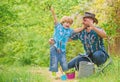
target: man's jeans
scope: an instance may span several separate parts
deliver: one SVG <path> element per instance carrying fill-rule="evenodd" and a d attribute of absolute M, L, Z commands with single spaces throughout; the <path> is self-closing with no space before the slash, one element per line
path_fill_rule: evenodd
<path fill-rule="evenodd" d="M 53 72 L 57 72 L 58 70 L 58 63 L 59 61 L 63 71 L 69 70 L 68 69 L 68 65 L 66 59 L 66 53 L 61 51 L 62 52 L 58 52 L 56 47 L 52 46 L 50 48 L 50 66 L 49 70 Z"/>
<path fill-rule="evenodd" d="M 94 63 L 98 66 L 106 62 L 106 61 L 108 57 L 107 54 L 106 56 L 104 52 L 99 50 L 100 51 L 97 51 L 91 55 L 89 56 L 88 56 L 92 61 Z M 78 55 L 78 56 L 74 58 L 68 63 L 68 67 L 69 69 L 75 67 L 79 68 L 77 67 L 79 67 L 79 62 L 82 61 L 86 61 L 90 62 L 88 58 L 84 57 L 85 56 Z"/>

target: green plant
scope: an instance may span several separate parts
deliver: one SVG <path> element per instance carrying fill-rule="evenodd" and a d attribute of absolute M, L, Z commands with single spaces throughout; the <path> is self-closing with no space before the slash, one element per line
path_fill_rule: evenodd
<path fill-rule="evenodd" d="M 75 72 L 75 68 L 72 68 L 70 69 L 65 73 L 71 73 Z"/>

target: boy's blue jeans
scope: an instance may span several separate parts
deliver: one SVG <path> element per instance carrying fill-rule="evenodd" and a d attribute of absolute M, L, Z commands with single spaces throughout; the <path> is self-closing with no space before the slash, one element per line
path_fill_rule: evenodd
<path fill-rule="evenodd" d="M 105 55 L 106 54 L 102 51 L 100 50 L 95 52 L 90 56 L 88 56 L 92 61 L 94 63 L 98 66 L 99 66 L 104 63 L 105 63 L 108 57 L 109 56 Z M 68 64 L 68 69 L 72 68 L 77 66 L 78 69 L 79 66 L 79 62 L 82 61 L 89 61 L 89 59 L 85 57 L 78 55 L 78 56 L 72 59 Z"/>
<path fill-rule="evenodd" d="M 58 63 L 59 61 L 63 71 L 69 70 L 68 69 L 68 65 L 66 59 L 66 53 L 61 51 L 62 52 L 58 52 L 56 47 L 55 46 L 51 46 L 50 49 L 50 64 L 49 71 L 56 72 L 58 71 Z"/>

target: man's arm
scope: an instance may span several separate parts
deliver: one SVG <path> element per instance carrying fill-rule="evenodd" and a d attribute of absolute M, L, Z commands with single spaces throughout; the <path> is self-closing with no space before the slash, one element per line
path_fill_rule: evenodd
<path fill-rule="evenodd" d="M 74 29 L 75 34 L 76 33 L 80 32 L 85 29 L 84 25 L 83 27 L 79 28 L 81 27 Z"/>
<path fill-rule="evenodd" d="M 54 19 L 54 24 L 57 24 L 58 22 L 57 17 L 54 11 L 54 9 L 55 8 L 51 7 L 51 11 Z"/>
<path fill-rule="evenodd" d="M 87 22 L 89 25 L 91 30 L 94 30 L 101 38 L 105 38 L 106 36 L 106 32 L 102 29 L 96 28 L 93 23 L 94 22 L 88 19 Z"/>
<path fill-rule="evenodd" d="M 106 38 L 106 32 L 102 29 L 96 28 L 94 25 L 90 27 L 92 27 L 92 31 L 93 29 L 100 37 L 105 38 Z"/>

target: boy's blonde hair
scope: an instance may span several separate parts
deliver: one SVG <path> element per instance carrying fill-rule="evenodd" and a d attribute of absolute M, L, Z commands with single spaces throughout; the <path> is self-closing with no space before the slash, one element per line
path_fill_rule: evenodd
<path fill-rule="evenodd" d="M 72 24 L 73 23 L 73 19 L 69 16 L 63 16 L 60 21 L 61 25 L 62 24 L 66 22 Z"/>

